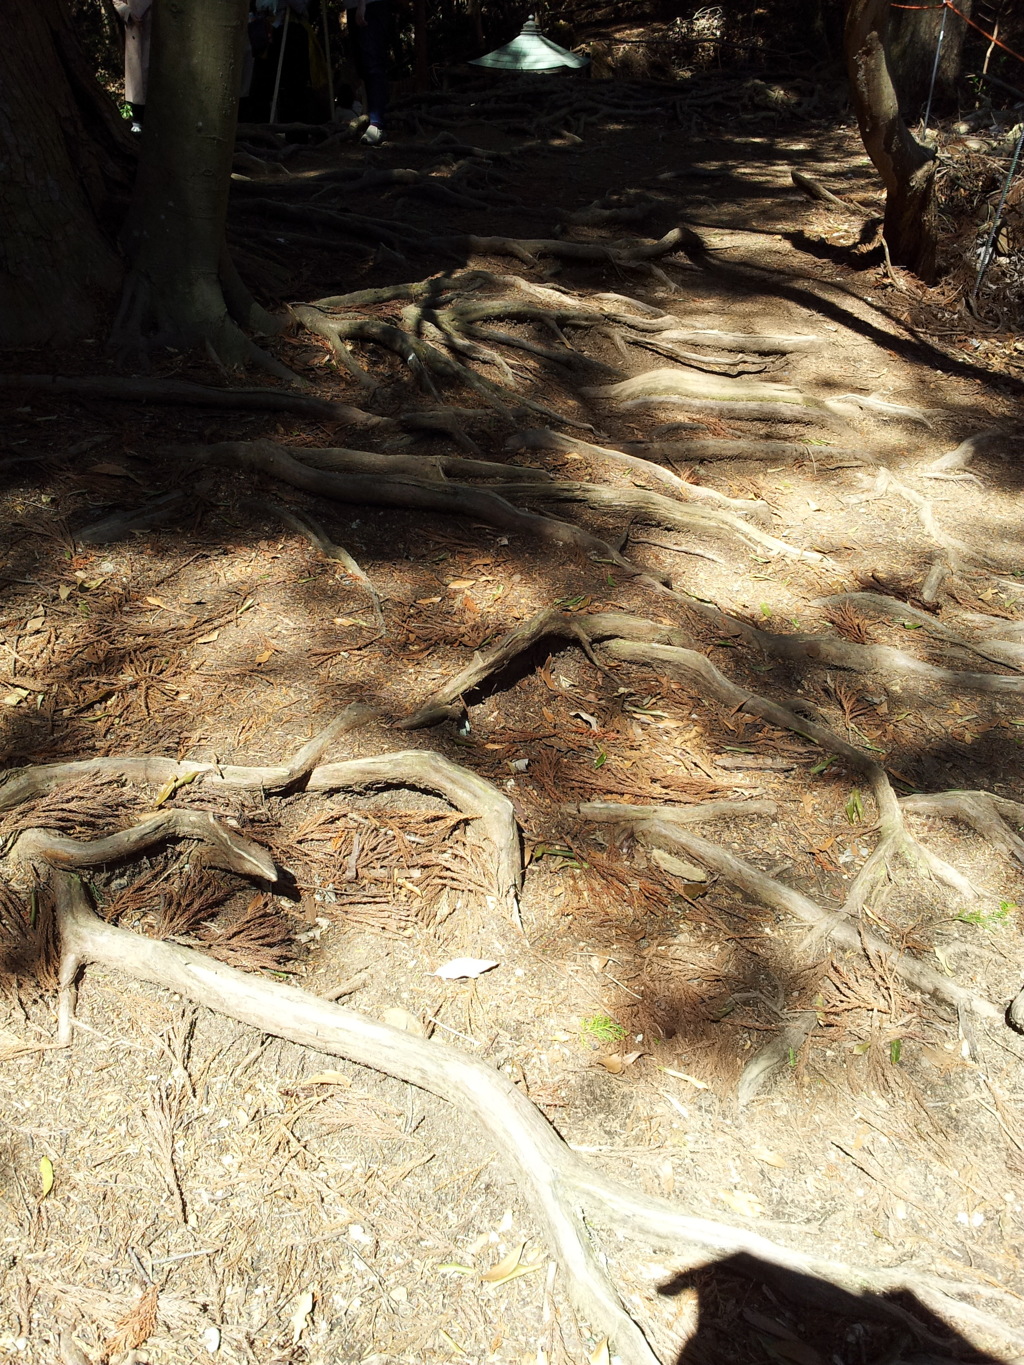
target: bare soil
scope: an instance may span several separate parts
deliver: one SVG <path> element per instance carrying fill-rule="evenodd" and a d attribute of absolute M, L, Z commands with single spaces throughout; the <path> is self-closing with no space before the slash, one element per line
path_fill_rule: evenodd
<path fill-rule="evenodd" d="M 486 778 L 513 801 L 527 861 L 519 925 L 489 895 L 489 869 L 446 802 L 413 791 L 220 795 L 196 781 L 167 794 L 118 782 L 69 785 L 5 815 L 7 842 L 29 825 L 95 838 L 162 806 L 212 811 L 270 850 L 283 876 L 270 888 L 206 867 L 187 843 L 84 873 L 101 914 L 449 1042 L 503 1070 L 593 1165 L 682 1207 L 839 1262 L 955 1281 L 964 1314 L 945 1320 L 923 1288 L 897 1323 L 860 1296 L 822 1302 L 692 1246 L 653 1249 L 607 1225 L 594 1230 L 612 1281 L 663 1362 L 1006 1360 L 1024 1351 L 1022 1044 L 1000 1018 L 982 1022 L 913 989 L 878 956 L 846 950 L 711 873 L 667 863 L 623 826 L 590 823 L 564 808 L 582 800 L 684 806 L 724 798 L 774 802 L 775 814 L 714 822 L 701 835 L 826 907 L 838 909 L 876 843 L 879 814 L 864 776 L 805 738 L 702 695 L 663 668 L 544 642 L 466 698 L 466 718 L 406 733 L 394 725 L 504 632 L 542 610 L 621 611 L 683 629 L 720 671 L 749 691 L 804 710 L 883 765 L 898 796 L 966 789 L 1023 801 L 1024 671 L 958 644 L 1024 639 L 1018 368 L 996 369 L 949 320 L 951 303 L 856 246 L 863 215 L 807 200 L 791 183 L 794 167 L 871 208 L 879 189 L 852 129 L 743 104 L 726 120 L 691 122 L 643 86 L 643 118 L 623 107 L 528 148 L 506 119 L 453 123 L 460 142 L 508 154 L 477 187 L 479 208 L 378 187 L 353 201 L 410 238 L 407 259 L 326 237 L 262 257 L 262 292 L 300 301 L 470 268 L 560 289 L 581 308 L 609 291 L 704 329 L 819 337 L 819 349 L 769 356 L 765 379 L 838 406 L 805 425 L 722 416 L 672 401 L 626 407 L 583 390 L 682 363 L 616 339 L 614 327 L 566 332 L 574 349 L 617 373 L 559 364 L 497 342 L 518 392 L 577 422 L 560 431 L 600 446 L 699 438 L 801 441 L 798 458 L 674 461 L 688 483 L 766 505 L 763 528 L 792 551 L 652 524 L 625 505 L 630 488 L 663 485 L 587 452 L 505 448 L 516 427 L 452 385 L 441 396 L 481 417 L 467 428 L 484 458 L 622 490 L 622 507 L 549 506 L 672 583 L 674 597 L 596 557 L 453 515 L 329 502 L 254 474 L 190 465 L 166 447 L 265 438 L 295 448 L 389 446 L 326 420 L 4 394 L 0 743 L 6 768 L 106 755 L 160 754 L 218 764 L 282 764 L 353 700 L 376 707 L 377 719 L 338 740 L 330 759 L 428 747 Z M 590 1324 L 578 1321 L 516 1183 L 471 1116 L 389 1077 L 247 1029 L 118 972 L 87 970 L 72 1048 L 54 1048 L 54 984 L 10 980 L 0 1008 L 0 1075 L 6 1097 L 0 1148 L 0 1359 L 30 1362 L 547 1362 L 607 1360 Z M 907 812 L 908 830 L 978 888 L 968 896 L 897 862 L 868 897 L 860 923 L 1002 1009 L 1021 988 L 1022 866 L 966 825 Z M 651 200 L 643 225 L 566 228 L 571 241 L 656 239 L 681 221 L 699 233 L 705 250 L 665 256 L 657 276 L 612 265 L 416 248 L 413 231 L 550 239 L 564 216 L 629 188 Z M 372 390 L 303 331 L 271 345 L 320 395 L 391 416 L 435 404 L 390 350 L 354 345 Z M 696 609 L 702 603 L 761 631 L 891 646 L 957 676 L 855 670 L 766 652 Z M 412 166 L 443 184 L 453 164 L 412 119 L 372 153 L 351 142 L 293 154 L 289 178 Z M 83 545 L 81 528 L 176 488 L 186 494 L 184 516 L 107 545 Z M 315 517 L 367 574 L 383 604 L 383 636 L 362 585 L 259 504 L 272 498 Z M 17 356 L 18 371 L 112 373 L 100 339 L 75 357 Z M 802 1016 L 810 1027 L 748 1097 L 751 1059 Z M 918 620 L 820 600 L 856 591 L 922 610 L 947 636 Z M 967 467 L 936 480 L 928 466 L 973 433 L 995 429 Z M 429 461 L 464 452 L 445 436 L 422 434 L 404 449 Z M 497 963 L 477 979 L 443 980 L 436 969 L 460 956 Z M 207 362 L 177 356 L 159 374 L 220 384 Z M 36 906 L 46 887 L 9 860 L 10 894 Z M 518 339 L 556 345 L 551 329 L 516 320 L 495 325 Z M 921 590 L 936 560 L 947 567 L 933 602 Z M 400 323 L 401 304 L 381 303 L 362 313 Z M 1002 691 L 964 682 L 973 673 L 1012 679 Z"/>

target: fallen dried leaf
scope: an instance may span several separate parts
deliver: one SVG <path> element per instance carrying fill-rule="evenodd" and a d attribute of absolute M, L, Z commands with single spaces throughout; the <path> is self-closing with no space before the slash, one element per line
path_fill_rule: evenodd
<path fill-rule="evenodd" d="M 510 1252 L 498 1262 L 487 1270 L 481 1273 L 481 1280 L 488 1283 L 499 1283 L 508 1278 L 515 1269 L 519 1266 L 526 1243 L 524 1239 L 516 1244 Z"/>
<path fill-rule="evenodd" d="M 491 970 L 499 965 L 497 961 L 465 957 L 451 960 L 437 969 L 433 974 L 443 979 L 449 980 L 466 979 L 474 979 Z"/>
<path fill-rule="evenodd" d="M 288 1321 L 292 1329 L 292 1341 L 293 1345 L 298 1343 L 307 1325 L 314 1303 L 314 1295 L 312 1291 L 307 1291 L 298 1297 L 295 1310 Z"/>
<path fill-rule="evenodd" d="M 760 1201 L 751 1193 L 740 1190 L 728 1190 L 719 1192 L 719 1196 L 727 1206 L 742 1217 L 755 1218 L 762 1216 L 764 1211 Z"/>
<path fill-rule="evenodd" d="M 54 1169 L 51 1161 L 47 1156 L 40 1159 L 39 1166 L 41 1181 L 41 1191 L 40 1202 L 45 1199 L 52 1189 L 54 1184 Z"/>
<path fill-rule="evenodd" d="M 400 1007 L 392 1007 L 385 1010 L 381 1016 L 382 1022 L 411 1035 L 425 1038 L 429 1036 L 429 1031 L 421 1018 Z"/>

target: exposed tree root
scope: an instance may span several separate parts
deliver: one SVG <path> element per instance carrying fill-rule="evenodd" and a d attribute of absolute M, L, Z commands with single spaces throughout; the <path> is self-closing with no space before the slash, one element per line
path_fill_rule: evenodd
<path fill-rule="evenodd" d="M 260 470 L 297 488 L 351 504 L 406 507 L 472 517 L 511 532 L 522 533 L 548 541 L 573 546 L 604 561 L 612 563 L 644 581 L 652 583 L 656 580 L 624 559 L 611 545 L 577 526 L 512 506 L 498 491 L 407 476 L 352 474 L 343 476 L 331 471 L 316 470 L 294 459 L 285 448 L 268 441 L 245 443 L 234 442 L 188 448 L 190 456 L 197 461 L 222 467 Z M 548 486 L 542 482 L 527 486 L 538 495 Z"/>
<path fill-rule="evenodd" d="M 510 255 L 534 267 L 539 256 L 552 256 L 560 259 L 603 262 L 623 268 L 635 268 L 654 273 L 651 262 L 700 241 L 696 233 L 680 225 L 655 242 L 632 240 L 602 243 L 552 239 L 521 239 L 502 237 L 482 237 L 470 235 L 438 239 L 439 243 L 461 251 L 467 251 L 483 255 Z M 671 287 L 671 283 L 660 271 L 657 276 Z M 696 269 L 687 262 L 687 269 Z"/>
<path fill-rule="evenodd" d="M 764 631 L 705 602 L 694 599 L 693 609 L 713 622 L 726 633 L 740 637 L 769 657 L 835 667 L 855 672 L 910 677 L 975 692 L 1013 694 L 1024 693 L 1024 676 L 960 672 L 944 669 L 890 646 L 861 644 L 830 636 L 794 634 L 784 635 Z"/>
<path fill-rule="evenodd" d="M 563 436 L 546 428 L 536 428 L 517 432 L 506 440 L 505 449 L 540 449 L 571 453 L 580 452 L 591 458 L 592 462 L 609 464 L 634 470 L 661 484 L 681 498 L 713 504 L 741 514 L 754 515 L 761 519 L 770 516 L 770 509 L 767 504 L 755 500 L 731 498 L 717 490 L 688 482 L 639 455 L 589 443 L 577 438 Z"/>
<path fill-rule="evenodd" d="M 79 376 L 29 375 L 0 375 L 0 388 L 57 394 L 86 399 L 102 399 L 135 403 L 186 405 L 225 410 L 284 411 L 316 419 L 358 425 L 370 425 L 386 422 L 349 405 L 277 389 L 220 389 L 180 380 Z"/>
<path fill-rule="evenodd" d="M 1011 861 L 1024 865 L 1024 839 L 1014 832 L 1009 822 L 1024 828 L 1024 804 L 982 791 L 951 791 L 937 794 L 917 794 L 901 798 L 899 804 L 902 809 L 913 814 L 950 818 L 967 824 Z"/>
<path fill-rule="evenodd" d="M 472 663 L 436 691 L 414 712 L 399 723 L 401 728 L 414 729 L 436 724 L 463 714 L 464 706 L 454 704 L 544 637 L 551 636 L 577 640 L 596 665 L 600 666 L 590 650 L 591 643 L 613 637 L 682 644 L 688 641 L 684 632 L 670 627 L 660 627 L 649 621 L 616 612 L 581 614 L 566 613 L 552 608 L 538 613 L 514 629 L 488 650 L 476 654 Z"/>
<path fill-rule="evenodd" d="M 658 333 L 667 341 L 700 345 L 743 354 L 779 354 L 806 353 L 819 350 L 823 346 L 822 338 L 812 334 L 776 334 L 738 333 L 695 326 L 671 314 L 639 317 L 629 314 L 617 313 L 609 310 L 606 315 L 611 320 L 644 332 Z M 635 306 L 635 301 L 627 300 Z"/>
<path fill-rule="evenodd" d="M 376 714 L 373 709 L 360 703 L 354 703 L 301 747 L 288 763 L 276 766 L 248 767 L 172 759 L 157 755 L 133 757 L 102 757 L 0 771 L 0 813 L 9 811 L 28 800 L 44 795 L 58 785 L 90 778 L 120 778 L 125 781 L 162 787 L 165 800 L 175 790 L 200 778 L 208 785 L 275 792 L 284 791 L 308 779 L 320 759 L 337 737 L 369 722 Z"/>
<path fill-rule="evenodd" d="M 364 340 L 383 345 L 399 356 L 435 398 L 439 397 L 433 384 L 432 376 L 461 384 L 475 392 L 507 420 L 511 420 L 515 408 L 530 410 L 561 424 L 579 424 L 541 404 L 510 391 L 480 376 L 423 339 L 412 336 L 402 329 L 377 320 L 351 314 L 335 315 L 307 305 L 295 305 L 292 309 L 294 316 L 309 330 L 329 341 L 337 354 L 341 354 L 346 340 Z"/>
<path fill-rule="evenodd" d="M 976 547 L 968 544 L 943 529 L 936 520 L 931 499 L 896 479 L 888 469 L 881 469 L 876 476 L 874 483 L 869 492 L 863 496 L 865 500 L 881 497 L 890 492 L 902 498 L 915 508 L 922 526 L 931 539 L 946 553 L 954 568 L 960 559 L 998 569 L 1006 567 Z"/>
<path fill-rule="evenodd" d="M 645 808 L 636 806 L 629 823 L 642 843 L 668 852 L 692 858 L 761 903 L 811 926 L 844 947 L 876 956 L 914 988 L 957 1007 L 968 1009 L 982 1018 L 995 1019 L 1002 1017 L 1003 1011 L 990 1001 L 958 985 L 909 954 L 899 952 L 875 934 L 841 913 L 830 911 L 723 848 L 682 828 L 679 822 L 647 818 Z M 627 823 L 617 816 L 617 823 Z"/>
<path fill-rule="evenodd" d="M 748 404 L 758 411 L 766 410 L 774 414 L 777 420 L 816 420 L 816 413 L 828 419 L 828 411 L 823 403 L 807 396 L 791 385 L 758 381 L 743 381 L 687 374 L 677 369 L 656 369 L 607 387 L 584 390 L 591 396 L 624 403 L 639 399 L 649 400 L 710 401 L 742 406 Z"/>
<path fill-rule="evenodd" d="M 498 485 L 496 490 L 511 498 L 528 498 L 532 500 L 579 503 L 595 510 L 619 509 L 647 522 L 669 529 L 737 538 L 758 549 L 824 566 L 831 563 L 828 557 L 815 551 L 799 548 L 777 538 L 743 519 L 717 507 L 684 505 L 659 493 L 639 488 L 614 488 L 606 485 L 553 481 L 537 486 L 509 483 Z"/>
<path fill-rule="evenodd" d="M 283 791 L 301 785 L 304 791 L 369 790 L 404 786 L 439 794 L 470 819 L 469 841 L 479 845 L 499 903 L 516 919 L 522 868 L 518 829 L 511 804 L 490 782 L 430 750 L 413 750 L 319 765 L 318 760 L 338 735 L 366 723 L 375 713 L 356 703 L 300 749 L 289 764 L 278 767 L 244 767 L 173 760 L 162 756 L 113 757 L 37 766 L 2 775 L 0 810 L 9 810 L 64 783 L 91 777 L 118 777 L 137 784 L 162 784 L 157 806 L 181 787 L 200 781 L 204 787 L 262 791 Z M 85 843 L 36 829 L 20 832 L 15 849 L 23 861 L 33 858 L 59 866 L 96 866 L 126 857 L 169 837 L 197 839 L 207 843 L 229 868 L 265 880 L 276 881 L 277 871 L 264 852 L 200 811 L 168 810 L 122 833 Z"/>
<path fill-rule="evenodd" d="M 380 596 L 369 577 L 347 550 L 333 542 L 318 522 L 313 517 L 270 499 L 263 501 L 244 499 L 239 505 L 262 514 L 271 514 L 302 535 L 326 558 L 342 565 L 350 577 L 364 588 L 371 598 L 375 617 L 381 638 L 387 633 Z"/>
<path fill-rule="evenodd" d="M 193 500 L 183 491 L 175 490 L 148 500 L 140 506 L 127 510 L 120 510 L 76 530 L 73 537 L 81 545 L 97 545 L 113 543 L 126 538 L 134 531 L 146 530 L 173 520 L 184 514 L 193 504 Z"/>
<path fill-rule="evenodd" d="M 655 440 L 622 443 L 625 449 L 641 458 L 662 460 L 687 465 L 697 462 L 724 460 L 751 460 L 772 463 L 808 462 L 818 467 L 831 468 L 875 464 L 875 458 L 870 452 L 843 447 L 811 445 L 795 442 L 755 438 L 747 439 L 695 438 L 681 441 Z"/>
<path fill-rule="evenodd" d="M 22 862 L 33 864 L 39 863 L 66 869 L 103 866 L 135 857 L 168 839 L 189 839 L 201 843 L 206 851 L 204 861 L 240 874 L 270 882 L 277 881 L 277 868 L 265 850 L 236 834 L 209 813 L 172 809 L 160 812 L 143 822 L 113 835 L 83 842 L 39 828 L 25 830 L 17 838 L 9 855 Z"/>
<path fill-rule="evenodd" d="M 643 1196 L 595 1171 L 565 1145 L 535 1107 L 508 1078 L 477 1059 L 439 1043 L 418 1038 L 281 983 L 237 971 L 189 949 L 144 938 L 102 922 L 90 908 L 78 879 L 59 873 L 54 878 L 64 957 L 64 1000 L 73 1000 L 73 981 L 81 964 L 96 963 L 163 987 L 260 1031 L 384 1072 L 437 1095 L 476 1119 L 517 1173 L 520 1187 L 564 1275 L 570 1300 L 596 1334 L 604 1334 L 623 1365 L 659 1365 L 643 1333 L 623 1307 L 590 1240 L 583 1216 L 612 1223 L 619 1231 L 679 1248 L 680 1244 L 730 1253 L 745 1252 L 772 1265 L 807 1272 L 867 1292 L 865 1304 L 925 1336 L 926 1331 L 910 1314 L 872 1294 L 909 1283 L 903 1272 L 863 1270 L 798 1253 L 750 1232 L 684 1214 L 667 1202 Z M 982 1312 L 949 1299 L 950 1290 L 971 1288 L 922 1277 L 954 1317 L 963 1310 L 1014 1341 L 1018 1335 Z"/>
<path fill-rule="evenodd" d="M 866 614 L 874 614 L 900 622 L 908 622 L 934 637 L 978 656 L 1000 664 L 1015 663 L 1024 664 L 1024 648 L 1007 641 L 990 644 L 986 641 L 976 642 L 968 640 L 944 624 L 934 616 L 896 598 L 870 592 L 850 592 L 818 599 L 819 605 L 834 606 L 847 604 Z"/>

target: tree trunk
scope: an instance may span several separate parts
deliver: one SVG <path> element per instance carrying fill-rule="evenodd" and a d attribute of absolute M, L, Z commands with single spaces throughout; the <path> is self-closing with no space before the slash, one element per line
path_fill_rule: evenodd
<path fill-rule="evenodd" d="M 935 280 L 938 226 L 933 194 L 936 162 L 932 151 L 918 143 L 911 135 L 900 114 L 886 51 L 887 0 L 849 0 L 845 36 L 845 50 L 852 97 L 864 145 L 886 188 L 885 238 L 893 262 L 908 268 L 929 284 Z"/>
<path fill-rule="evenodd" d="M 963 46 L 968 27 L 956 14 L 938 7 L 918 10 L 891 10 L 889 44 L 893 77 L 902 111 L 912 120 L 921 116 L 928 100 L 940 32 L 943 33 L 934 91 L 934 107 L 944 108 L 955 101 L 960 73 Z M 972 0 L 958 0 L 957 8 L 970 17 Z"/>
<path fill-rule="evenodd" d="M 123 122 L 91 75 L 78 48 L 61 0 L 33 0 L 6 7 L 4 40 L 0 45 L 0 312 L 0 347 L 66 344 L 93 334 L 116 294 L 123 270 L 113 239 L 117 191 L 126 192 L 130 148 Z"/>
<path fill-rule="evenodd" d="M 146 115 L 139 168 L 126 236 L 131 265 L 114 331 L 114 344 L 125 354 L 167 346 L 186 351 L 198 345 L 229 365 L 262 356 L 237 324 L 256 325 L 267 331 L 274 328 L 269 316 L 256 308 L 227 262 L 224 235 L 237 114 L 242 48 L 245 36 L 246 0 L 162 0 L 153 6 L 153 31 Z"/>

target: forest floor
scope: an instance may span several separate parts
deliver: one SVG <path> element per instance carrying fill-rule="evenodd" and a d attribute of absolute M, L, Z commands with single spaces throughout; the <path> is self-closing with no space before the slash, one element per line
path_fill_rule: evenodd
<path fill-rule="evenodd" d="M 1024 645 L 1019 362 L 1007 337 L 978 342 L 941 286 L 929 292 L 856 244 L 865 212 L 809 199 L 792 185 L 794 168 L 872 212 L 879 188 L 852 127 L 776 111 L 756 88 L 714 106 L 667 87 L 635 85 L 534 126 L 553 96 L 485 93 L 413 104 L 382 149 L 342 139 L 287 151 L 286 170 L 252 140 L 234 228 L 240 266 L 272 303 L 385 290 L 301 315 L 391 323 L 392 332 L 349 330 L 344 357 L 308 328 L 266 344 L 322 398 L 394 420 L 373 428 L 336 418 L 7 391 L 4 397 L 0 743 L 6 769 L 106 757 L 110 766 L 0 782 L 7 887 L 1 907 L 9 972 L 45 913 L 50 855 L 24 851 L 29 829 L 87 840 L 129 828 L 154 809 L 210 813 L 274 857 L 276 884 L 218 869 L 185 839 L 82 873 L 104 919 L 203 951 L 473 1055 L 507 1076 L 592 1167 L 693 1214 L 859 1272 L 894 1271 L 892 1295 L 857 1295 L 695 1242 L 656 1247 L 609 1216 L 587 1218 L 602 1268 L 661 1363 L 1006 1360 L 1024 1353 L 1024 1043 L 1002 1016 L 1022 985 Z M 239 1024 L 108 965 L 85 970 L 71 1048 L 55 1047 L 55 991 L 12 981 L 0 1004 L 0 1359 L 33 1362 L 581 1362 L 614 1359 L 619 1344 L 572 1310 L 564 1276 L 503 1149 L 461 1108 L 385 1074 Z M 526 868 L 517 900 L 473 819 L 427 780 L 362 782 L 360 790 L 217 786 L 230 764 L 284 765 L 353 702 L 375 708 L 316 761 L 429 749 L 488 782 L 513 808 Z M 460 493 L 446 510 L 370 504 L 422 486 L 490 489 L 592 535 L 584 542 Z M 115 376 L 100 339 L 75 356 L 19 355 L 19 372 Z M 401 358 L 401 332 L 501 387 L 477 391 Z M 208 363 L 173 356 L 144 378 L 224 383 Z M 116 766 L 134 754 L 195 763 L 165 783 Z M 438 311 L 386 296 L 386 285 L 434 277 Z M 372 586 L 290 523 L 280 506 L 348 551 Z M 136 509 L 144 518 L 107 544 L 97 522 Z M 491 656 L 506 633 L 545 612 L 548 624 Z M 556 254 L 560 243 L 614 244 L 591 260 Z M 692 232 L 666 250 L 636 253 L 682 223 Z M 481 676 L 454 694 L 444 686 L 477 658 Z M 433 697 L 432 725 L 395 727 Z M 452 980 L 437 969 L 461 958 L 480 960 Z M 301 476 L 333 464 L 333 486 Z M 378 452 L 357 468 L 338 449 Z M 169 519 L 147 527 L 156 495 Z"/>

